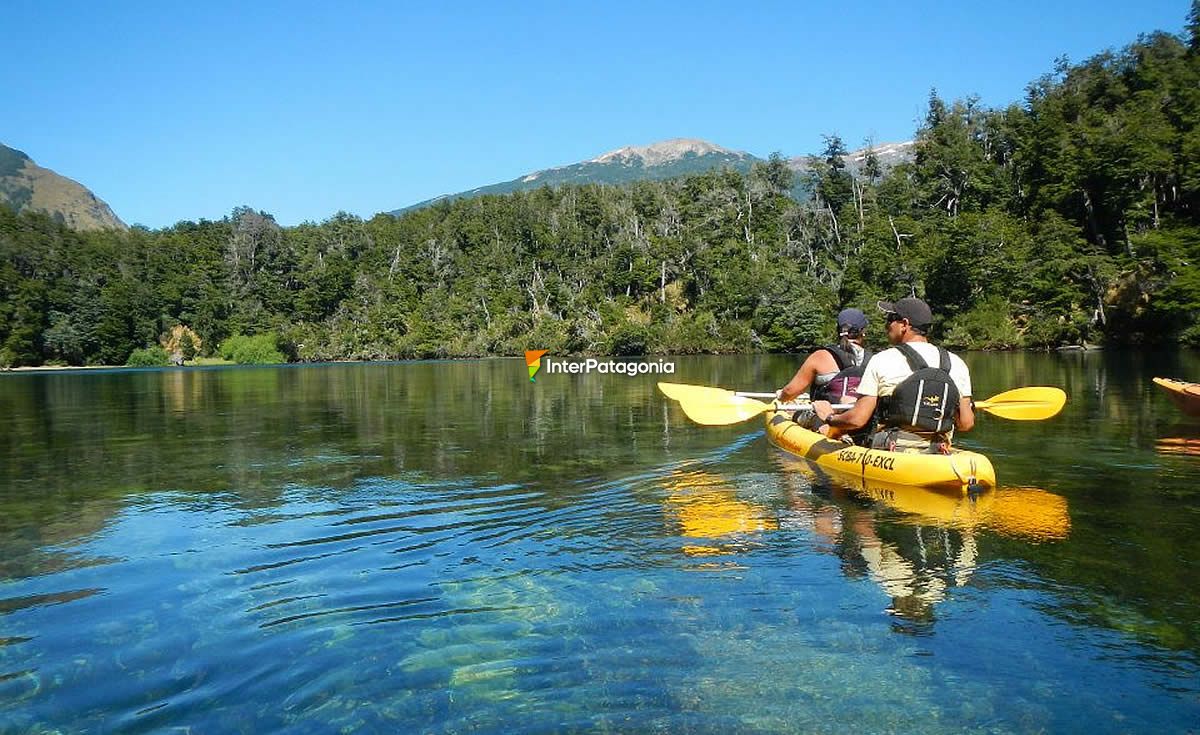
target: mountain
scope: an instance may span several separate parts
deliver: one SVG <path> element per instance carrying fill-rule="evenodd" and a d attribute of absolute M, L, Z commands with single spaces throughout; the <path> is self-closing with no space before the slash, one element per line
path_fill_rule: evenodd
<path fill-rule="evenodd" d="M 0 144 L 0 202 L 18 211 L 33 210 L 45 212 L 70 227 L 81 230 L 110 228 L 127 229 L 126 225 L 115 215 L 107 204 L 86 188 L 74 181 L 35 164 L 25 153 Z"/>
<path fill-rule="evenodd" d="M 489 185 L 456 194 L 439 196 L 388 213 L 397 215 L 409 210 L 421 208 L 439 201 L 536 189 L 544 185 L 554 187 L 566 184 L 604 184 L 617 185 L 642 180 L 659 180 L 707 171 L 714 168 L 729 167 L 745 172 L 759 159 L 745 152 L 731 150 L 700 140 L 679 138 L 648 145 L 624 147 L 583 162 L 537 171 L 509 181 Z"/>
<path fill-rule="evenodd" d="M 668 140 L 646 146 L 628 146 L 609 152 L 587 161 L 534 172 L 518 178 L 454 194 L 439 196 L 387 213 L 397 215 L 441 201 L 535 189 L 545 185 L 553 187 L 565 184 L 623 184 L 641 180 L 661 180 L 723 168 L 731 168 L 743 173 L 749 172 L 754 163 L 766 160 L 745 152 L 728 149 L 702 140 L 681 138 Z M 876 145 L 875 151 L 883 168 L 888 169 L 900 162 L 912 159 L 914 143 L 910 142 Z M 864 160 L 866 148 L 849 153 L 845 158 L 847 167 L 856 172 Z M 799 174 L 809 171 L 809 159 L 805 156 L 787 160 L 787 165 Z M 808 193 L 803 181 L 797 181 L 795 193 L 805 198 Z"/>

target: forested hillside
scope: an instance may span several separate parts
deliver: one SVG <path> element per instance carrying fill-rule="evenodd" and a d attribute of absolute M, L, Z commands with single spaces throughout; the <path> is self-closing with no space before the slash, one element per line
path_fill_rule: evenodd
<path fill-rule="evenodd" d="M 1058 68 L 1030 85 L 1024 101 L 999 109 L 931 94 L 913 160 L 884 173 L 868 159 L 854 176 L 843 167 L 844 144 L 831 135 L 812 174 L 814 198 L 801 204 L 788 196 L 793 174 L 780 155 L 744 174 L 727 171 L 619 187 L 572 186 L 441 203 L 397 217 L 381 214 L 368 221 L 341 214 L 321 223 L 281 229 L 267 214 L 242 207 L 221 221 L 184 222 L 163 230 L 76 232 L 36 214 L 0 209 L 0 365 L 124 363 L 134 349 L 156 343 L 178 323 L 194 329 L 207 353 L 231 334 L 273 334 L 291 359 L 316 360 L 517 354 L 523 349 L 622 354 L 796 349 L 827 339 L 837 307 L 856 304 L 871 313 L 874 300 L 916 293 L 929 301 L 939 318 L 936 336 L 948 344 L 974 348 L 1043 347 L 1082 343 L 1179 341 L 1200 345 L 1200 14 L 1194 4 L 1186 37 L 1149 34 L 1123 50 Z"/>

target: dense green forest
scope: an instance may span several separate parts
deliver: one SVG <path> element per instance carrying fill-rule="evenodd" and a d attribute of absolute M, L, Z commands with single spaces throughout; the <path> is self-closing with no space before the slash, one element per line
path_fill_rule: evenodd
<path fill-rule="evenodd" d="M 792 200 L 793 174 L 778 154 L 745 175 L 730 170 L 619 187 L 574 186 L 446 202 L 396 217 L 381 214 L 367 221 L 341 213 L 322 223 L 282 228 L 266 213 L 240 207 L 221 221 L 182 222 L 161 230 L 74 232 L 44 216 L 0 208 L 0 366 L 55 364 L 124 364 L 135 350 L 160 345 L 174 328 L 185 324 L 198 337 L 197 354 L 214 354 L 230 336 L 268 335 L 291 360 L 373 359 L 517 354 L 526 348 L 579 353 L 637 354 L 799 349 L 828 339 L 836 308 L 911 294 L 926 298 L 939 316 L 935 337 L 950 345 L 973 348 L 1048 347 L 1070 344 L 1200 342 L 1200 5 L 1194 2 L 1184 38 L 1158 32 L 1074 66 L 1065 61 L 1029 86 L 1023 102 L 995 110 L 974 99 L 947 101 L 931 93 L 913 161 L 884 172 L 870 157 L 856 176 L 846 171 L 842 139 L 830 134 L 813 166 L 810 200 Z"/>

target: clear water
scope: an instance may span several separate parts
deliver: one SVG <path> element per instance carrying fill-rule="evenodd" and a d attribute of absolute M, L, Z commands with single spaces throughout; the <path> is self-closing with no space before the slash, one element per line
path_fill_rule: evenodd
<path fill-rule="evenodd" d="M 1200 724 L 1200 487 L 1200 420 L 1184 418 L 1149 382 L 1155 374 L 1200 380 L 1200 356 L 1089 354 L 967 354 L 979 398 L 1024 384 L 1060 385 L 1072 396 L 1063 414 L 1047 422 L 1017 423 L 986 417 L 961 443 L 992 456 L 1002 488 L 974 500 L 841 484 L 767 444 L 760 421 L 720 428 L 695 426 L 654 390 L 655 377 L 542 375 L 531 385 L 522 360 L 1 375 L 0 397 L 0 732 L 55 731 L 326 732 L 340 730 L 403 732 L 1189 732 Z M 795 357 L 679 357 L 672 380 L 754 390 L 777 388 L 797 366 Z"/>

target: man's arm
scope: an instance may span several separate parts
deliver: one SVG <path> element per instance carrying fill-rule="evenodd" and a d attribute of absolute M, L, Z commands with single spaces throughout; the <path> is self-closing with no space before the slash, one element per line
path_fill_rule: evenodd
<path fill-rule="evenodd" d="M 955 418 L 955 429 L 961 432 L 966 432 L 971 430 L 975 423 L 975 416 L 972 401 L 970 396 L 964 396 L 960 398 L 958 409 Z"/>
<path fill-rule="evenodd" d="M 860 396 L 851 408 L 841 413 L 834 413 L 828 402 L 818 401 L 813 404 L 815 414 L 825 422 L 826 426 L 831 427 L 844 431 L 854 431 L 867 425 L 874 413 L 877 402 L 877 396 Z M 822 433 L 827 433 L 822 426 Z"/>

